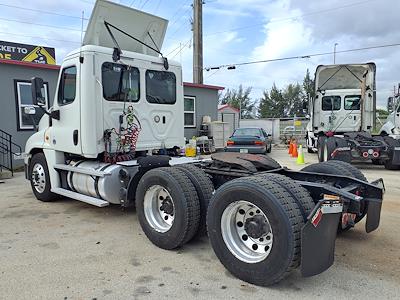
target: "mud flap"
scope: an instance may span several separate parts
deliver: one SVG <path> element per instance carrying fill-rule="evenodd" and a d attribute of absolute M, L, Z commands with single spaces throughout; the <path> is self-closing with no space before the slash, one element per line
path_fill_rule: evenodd
<path fill-rule="evenodd" d="M 329 202 L 322 200 L 316 206 L 308 218 L 307 222 L 302 229 L 301 252 L 301 274 L 306 277 L 316 275 L 328 269 L 334 263 L 334 253 L 337 230 L 343 208 L 341 202 Z"/>
<path fill-rule="evenodd" d="M 395 165 L 400 165 L 400 147 L 395 147 L 393 152 L 393 156 L 392 163 Z"/>
<path fill-rule="evenodd" d="M 368 204 L 367 217 L 365 227 L 366 232 L 369 233 L 377 229 L 379 225 L 380 221 L 380 215 L 381 211 L 383 194 L 385 193 L 385 186 L 383 181 L 381 178 L 370 183 L 380 188 L 381 194 L 382 195 L 378 195 L 374 198 L 373 199 L 369 198 L 364 199 Z"/>

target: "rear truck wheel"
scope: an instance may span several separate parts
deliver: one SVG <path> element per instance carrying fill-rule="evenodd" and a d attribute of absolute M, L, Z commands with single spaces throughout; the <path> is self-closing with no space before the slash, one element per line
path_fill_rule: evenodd
<path fill-rule="evenodd" d="M 293 198 L 297 204 L 300 210 L 305 223 L 307 218 L 314 208 L 315 204 L 308 191 L 304 188 L 286 176 L 277 174 L 261 174 L 256 177 L 260 177 L 279 185 L 287 191 Z"/>
<path fill-rule="evenodd" d="M 329 137 L 325 140 L 324 147 L 324 151 L 323 155 L 324 157 L 324 161 L 328 161 L 334 159 L 333 157 L 332 159 L 332 154 L 333 154 L 336 148 L 336 138 L 334 137 Z"/>
<path fill-rule="evenodd" d="M 33 193 L 38 200 L 45 202 L 49 202 L 57 200 L 59 196 L 51 192 L 51 186 L 50 179 L 47 162 L 44 153 L 36 153 L 32 158 L 29 164 L 29 177 Z"/>
<path fill-rule="evenodd" d="M 195 187 L 199 199 L 200 209 L 200 221 L 199 228 L 197 234 L 199 236 L 206 235 L 207 233 L 206 219 L 207 211 L 208 206 L 214 191 L 214 187 L 211 180 L 203 170 L 191 164 L 185 164 L 176 166 L 177 168 L 185 173 Z"/>
<path fill-rule="evenodd" d="M 319 162 L 321 162 L 325 161 L 324 151 L 325 147 L 325 142 L 327 138 L 326 136 L 321 136 L 319 138 L 318 136 L 317 149 L 318 158 Z"/>
<path fill-rule="evenodd" d="M 399 164 L 395 164 L 393 163 L 394 159 L 394 154 L 395 156 L 394 149 L 397 147 L 400 147 L 400 143 L 399 141 L 388 136 L 386 136 L 385 135 L 384 140 L 390 147 L 393 150 L 389 151 L 389 158 L 384 161 L 384 163 L 385 169 L 392 170 L 398 170 L 400 169 L 400 165 Z"/>
<path fill-rule="evenodd" d="M 367 180 L 363 173 L 351 164 L 341 161 L 335 160 L 331 160 L 326 162 L 314 164 L 307 166 L 300 171 L 313 172 L 324 174 L 339 175 L 351 177 L 367 182 Z M 365 207 L 361 207 L 361 214 L 354 219 L 354 223 L 358 223 L 365 215 L 367 212 L 367 207 L 363 201 L 362 205 Z M 338 232 L 347 231 L 354 226 L 349 225 L 343 228 L 342 224 L 339 224 Z"/>
<path fill-rule="evenodd" d="M 194 186 L 187 175 L 182 171 L 176 168 L 168 167 L 163 167 L 150 170 L 140 179 L 137 189 L 136 196 L 136 205 L 139 221 L 144 232 L 150 241 L 160 248 L 170 250 L 181 246 L 191 240 L 198 230 L 200 218 L 200 208 L 199 199 Z"/>
<path fill-rule="evenodd" d="M 350 164 L 351 162 L 351 154 L 350 150 L 340 150 L 342 151 L 338 151 L 333 158 L 330 158 L 333 160 L 342 161 Z M 329 139 L 334 139 L 334 149 L 332 150 L 332 154 L 334 150 L 338 148 L 349 148 L 347 141 L 341 138 L 335 137 L 333 137 Z"/>
<path fill-rule="evenodd" d="M 207 216 L 207 222 L 209 237 L 214 251 L 221 262 L 231 273 L 240 279 L 256 285 L 267 286 L 278 282 L 284 278 L 294 269 L 299 266 L 301 255 L 301 229 L 304 223 L 300 210 L 294 198 L 281 185 L 260 176 L 252 176 L 244 178 L 239 178 L 226 183 L 217 190 L 210 203 Z"/>

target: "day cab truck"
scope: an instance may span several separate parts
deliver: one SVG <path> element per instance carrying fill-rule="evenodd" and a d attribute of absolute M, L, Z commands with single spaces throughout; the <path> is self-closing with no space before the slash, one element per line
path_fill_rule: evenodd
<path fill-rule="evenodd" d="M 160 248 L 171 250 L 182 246 L 197 236 L 207 232 L 213 249 L 223 265 L 238 278 L 259 285 L 272 285 L 300 266 L 304 277 L 321 273 L 333 264 L 336 233 L 349 229 L 366 215 L 366 232 L 374 231 L 379 225 L 384 189 L 381 178 L 369 183 L 357 168 L 342 162 L 328 162 L 308 166 L 299 172 L 284 168 L 268 156 L 236 153 L 215 153 L 208 159 L 179 157 L 179 150 L 185 146 L 183 127 L 184 111 L 182 69 L 178 63 L 163 57 L 160 51 L 167 26 L 167 20 L 107 1 L 97 0 L 88 25 L 82 47 L 68 54 L 62 63 L 53 106 L 41 119 L 36 133 L 26 143 L 26 177 L 30 181 L 34 195 L 41 201 L 53 201 L 62 196 L 100 207 L 118 205 L 124 208 L 135 206 L 141 227 L 150 241 Z M 44 109 L 43 82 L 40 78 L 32 78 L 32 96 L 36 106 L 27 108 L 27 113 L 33 113 L 37 109 Z"/>
<path fill-rule="evenodd" d="M 387 108 L 390 114 L 387 118 L 386 122 L 383 125 L 380 130 L 380 134 L 384 136 L 391 136 L 397 139 L 400 139 L 400 84 L 399 84 L 397 92 L 393 97 L 389 97 L 387 103 Z"/>
<path fill-rule="evenodd" d="M 315 73 L 315 97 L 309 105 L 310 121 L 307 127 L 307 146 L 310 152 L 317 150 L 319 161 L 340 160 L 349 163 L 353 161 L 371 161 L 375 164 L 384 164 L 386 169 L 395 170 L 400 168 L 400 141 L 392 131 L 385 132 L 381 130 L 380 134 L 373 134 L 376 127 L 376 67 L 374 63 L 364 64 L 326 65 L 318 66 Z"/>

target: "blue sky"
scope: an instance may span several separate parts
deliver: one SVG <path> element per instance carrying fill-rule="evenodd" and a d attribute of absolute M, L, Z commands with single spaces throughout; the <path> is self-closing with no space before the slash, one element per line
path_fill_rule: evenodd
<path fill-rule="evenodd" d="M 400 42 L 400 30 L 398 30 L 398 13 L 400 9 L 400 1 L 392 0 L 260 0 L 206 0 L 203 7 L 204 19 L 204 67 L 248 61 L 285 57 L 332 51 L 334 44 L 338 43 L 337 50 L 342 50 Z M 85 18 L 89 17 L 94 4 L 94 0 L 33 0 L 28 2 L 17 0 L 0 0 L 0 40 L 44 45 L 56 48 L 57 62 L 61 63 L 64 56 L 73 49 L 79 47 L 81 22 L 79 18 L 84 10 Z M 205 83 L 225 86 L 229 88 L 237 88 L 239 84 L 253 87 L 252 97 L 256 99 L 260 97 L 264 89 L 269 89 L 274 82 L 280 87 L 293 82 L 301 82 L 308 67 L 312 74 L 318 64 L 332 64 L 334 58 L 330 55 L 289 61 L 275 62 L 239 67 L 235 70 L 224 70 L 204 72 Z M 169 20 L 169 26 L 163 50 L 169 57 L 182 62 L 185 81 L 192 81 L 192 66 L 191 27 L 190 22 L 192 15 L 191 0 L 116 0 L 115 2 L 143 10 Z M 400 46 L 366 51 L 337 54 L 337 63 L 354 63 L 374 61 L 377 65 L 378 105 L 383 107 L 394 86 L 400 79 L 399 73 L 400 67 Z M 68 17 L 8 7 L 3 5 L 17 6 L 72 16 Z M 42 26 L 27 23 L 43 24 Z M 184 45 L 181 52 L 180 45 Z"/>

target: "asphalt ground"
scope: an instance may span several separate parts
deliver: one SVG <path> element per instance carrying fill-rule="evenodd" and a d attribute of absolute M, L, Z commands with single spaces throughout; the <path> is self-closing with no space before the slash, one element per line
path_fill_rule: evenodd
<path fill-rule="evenodd" d="M 380 228 L 369 234 L 365 233 L 363 220 L 353 229 L 337 238 L 334 265 L 322 274 L 304 279 L 297 270 L 279 284 L 267 288 L 255 286 L 236 279 L 225 270 L 214 254 L 207 238 L 194 241 L 175 251 L 166 251 L 153 246 L 140 229 L 135 210 L 122 210 L 117 206 L 98 208 L 74 200 L 64 199 L 50 203 L 43 203 L 34 198 L 29 184 L 20 172 L 0 186 L 0 299 L 192 299 L 276 299 L 311 299 L 316 297 L 336 299 L 400 299 L 400 171 L 387 171 L 383 167 L 370 164 L 358 164 L 369 180 L 383 177 L 387 189 L 382 210 Z M 302 168 L 282 150 L 273 149 L 271 156 L 284 165 L 294 169 Z M 306 163 L 316 162 L 316 155 L 305 154 Z"/>

